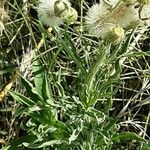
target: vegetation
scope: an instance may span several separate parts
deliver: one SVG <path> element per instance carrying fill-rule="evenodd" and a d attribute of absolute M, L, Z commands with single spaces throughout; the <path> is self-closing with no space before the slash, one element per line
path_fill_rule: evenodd
<path fill-rule="evenodd" d="M 113 44 L 102 39 L 89 34 L 84 27 L 84 17 L 89 6 L 93 5 L 94 2 L 81 0 L 71 1 L 72 5 L 78 12 L 78 19 L 74 24 L 68 25 L 68 21 L 49 32 L 46 26 L 39 21 L 36 9 L 37 3 L 35 0 L 25 1 L 9 0 L 4 5 L 5 9 L 9 16 L 4 23 L 5 28 L 0 37 L 0 86 L 1 90 L 0 95 L 0 125 L 0 142 L 2 150 L 17 150 L 32 149 L 55 150 L 122 150 L 150 150 L 150 135 L 149 131 L 150 127 L 150 112 L 149 108 L 150 86 L 149 80 L 150 72 L 149 62 L 150 50 L 150 35 L 149 28 L 134 28 L 125 33 L 124 38 L 117 43 Z"/>

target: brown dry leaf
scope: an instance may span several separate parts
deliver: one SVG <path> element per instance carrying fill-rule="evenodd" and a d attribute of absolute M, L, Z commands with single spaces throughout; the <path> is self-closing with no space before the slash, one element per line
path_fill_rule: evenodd
<path fill-rule="evenodd" d="M 2 99 L 4 99 L 8 92 L 12 87 L 16 80 L 18 76 L 18 72 L 16 72 L 16 73 L 12 78 L 4 87 L 0 92 L 0 102 L 4 100 Z"/>
<path fill-rule="evenodd" d="M 6 144 L 6 141 L 4 139 L 0 139 L 0 144 Z"/>

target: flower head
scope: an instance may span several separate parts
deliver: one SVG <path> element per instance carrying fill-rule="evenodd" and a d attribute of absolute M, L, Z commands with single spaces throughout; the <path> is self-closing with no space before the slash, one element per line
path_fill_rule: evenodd
<path fill-rule="evenodd" d="M 122 31 L 122 35 L 124 35 L 124 30 L 128 31 L 126 30 L 132 29 L 138 26 L 143 26 L 145 22 L 141 19 L 139 17 L 139 12 L 140 8 L 136 8 L 137 4 L 138 4 L 137 0 L 113 0 L 110 2 L 106 3 L 102 1 L 101 2 L 100 4 L 96 4 L 94 5 L 90 8 L 89 9 L 85 18 L 86 22 L 86 26 L 90 34 L 91 34 L 98 37 L 104 38 L 109 34 L 110 36 L 110 31 L 114 28 L 116 32 L 116 27 L 119 27 Z M 144 5 L 142 10 L 141 15 L 146 16 L 148 17 L 150 13 L 150 6 L 148 5 Z"/>
<path fill-rule="evenodd" d="M 66 11 L 71 7 L 71 4 L 68 2 L 67 1 L 65 2 L 61 0 L 55 0 L 54 11 L 55 15 L 59 17 L 61 17 L 61 14 Z"/>
<path fill-rule="evenodd" d="M 150 5 L 144 5 L 141 12 L 141 19 L 143 19 L 143 20 L 145 24 L 145 25 L 150 26 Z"/>
<path fill-rule="evenodd" d="M 71 22 L 72 22 L 76 21 L 77 17 L 76 18 L 77 14 L 76 10 L 72 8 L 70 2 L 67 0 L 39 0 L 39 4 L 37 10 L 38 10 L 38 14 L 39 20 L 45 24 L 45 25 L 53 27 L 56 26 L 58 26 L 64 22 L 62 21 L 68 21 L 68 22 L 70 21 L 70 17 L 72 17 Z M 76 15 L 75 13 L 76 11 Z"/>
<path fill-rule="evenodd" d="M 59 25 L 62 23 L 61 19 L 57 16 L 55 15 L 54 10 L 55 0 L 39 0 L 39 4 L 37 8 L 39 20 L 44 24 L 48 26 L 53 26 L 51 27 Z"/>
<path fill-rule="evenodd" d="M 105 40 L 110 43 L 115 44 L 113 45 L 120 43 L 118 42 L 122 41 L 125 35 L 124 33 L 124 29 L 122 27 L 118 26 L 114 27 L 109 29 L 107 34 L 106 35 Z"/>
<path fill-rule="evenodd" d="M 62 19 L 68 23 L 68 24 L 72 24 L 76 21 L 78 16 L 77 12 L 74 8 L 70 7 L 70 8 L 62 12 L 60 16 L 62 17 L 60 18 L 64 18 Z"/>
<path fill-rule="evenodd" d="M 87 16 L 85 16 L 86 22 L 86 26 L 88 30 L 91 35 L 94 35 L 98 37 L 103 36 L 105 36 L 105 34 L 108 28 L 114 26 L 114 23 L 109 19 L 107 18 L 110 17 L 106 14 L 109 14 L 109 6 L 106 4 L 96 4 L 94 5 L 90 8 L 89 9 L 87 13 Z"/>
<path fill-rule="evenodd" d="M 124 28 L 129 29 L 134 28 L 138 26 L 144 26 L 145 24 L 150 25 L 150 0 L 123 0 L 116 3 L 116 4 L 115 8 L 112 14 L 114 14 L 113 15 L 115 19 L 118 23 L 118 24 Z M 115 1 L 117 0 L 112 0 Z M 140 6 L 139 4 L 140 2 Z"/>

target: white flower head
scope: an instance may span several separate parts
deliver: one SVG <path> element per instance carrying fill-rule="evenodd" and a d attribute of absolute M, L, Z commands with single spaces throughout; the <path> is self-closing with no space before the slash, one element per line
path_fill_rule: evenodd
<path fill-rule="evenodd" d="M 53 26 L 58 26 L 63 23 L 63 22 L 61 18 L 58 13 L 57 15 L 56 12 L 57 11 L 59 11 L 55 9 L 59 8 L 57 9 L 59 9 L 60 12 L 64 10 L 65 8 L 65 6 L 70 7 L 70 2 L 67 0 L 60 0 L 62 1 L 54 0 L 39 0 L 39 4 L 37 8 L 39 20 L 44 24 L 48 26 L 55 27 Z M 58 2 L 59 2 L 61 3 L 57 3 Z M 57 6 L 55 5 L 57 4 Z"/>
<path fill-rule="evenodd" d="M 104 4 L 96 4 L 94 5 L 90 8 L 89 9 L 86 16 L 85 17 L 86 23 L 86 27 L 91 35 L 98 36 L 96 37 L 105 36 L 105 34 L 107 30 L 110 26 L 113 26 L 113 23 L 112 22 L 108 20 L 108 18 L 107 14 L 109 14 L 109 9 L 108 5 Z"/>
<path fill-rule="evenodd" d="M 144 5 L 141 12 L 141 19 L 145 19 L 143 20 L 146 25 L 149 26 L 150 26 L 150 5 Z"/>
<path fill-rule="evenodd" d="M 102 3 L 100 4 L 96 4 L 91 7 L 88 12 L 86 18 L 85 16 L 86 22 L 86 26 L 90 34 L 96 36 L 96 37 L 100 37 L 104 40 L 110 42 L 114 44 L 116 44 L 121 41 L 124 37 L 124 29 L 118 25 L 114 19 L 112 17 L 112 13 L 109 5 L 105 4 L 106 3 Z"/>
<path fill-rule="evenodd" d="M 121 2 L 115 9 L 112 14 L 112 17 L 116 23 L 118 23 L 121 27 L 125 28 L 129 28 L 127 27 L 132 26 L 132 27 L 134 26 L 132 25 L 137 23 L 138 26 L 139 20 L 138 9 L 135 9 L 135 5 L 137 4 L 132 1 L 124 1 L 126 2 Z"/>
<path fill-rule="evenodd" d="M 123 1 L 117 0 L 112 0 L 116 5 L 116 6 L 111 3 L 105 4 L 107 3 L 101 2 L 100 4 L 96 4 L 94 5 L 90 8 L 89 9 L 85 18 L 86 22 L 86 26 L 90 34 L 98 37 L 102 37 L 102 38 L 106 36 L 109 30 L 118 26 L 123 29 L 127 29 L 134 28 L 139 25 L 140 21 L 138 13 L 138 9 L 135 9 L 135 5 L 138 4 L 133 0 L 131 1 L 127 0 L 129 1 L 121 0 Z"/>

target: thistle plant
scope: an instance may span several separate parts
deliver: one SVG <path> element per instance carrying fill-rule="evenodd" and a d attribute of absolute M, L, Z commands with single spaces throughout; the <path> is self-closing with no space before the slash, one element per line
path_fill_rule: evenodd
<path fill-rule="evenodd" d="M 58 26 L 64 22 L 62 21 L 67 21 L 69 23 L 73 23 L 77 20 L 77 16 L 78 16 L 76 11 L 73 7 L 72 9 L 70 2 L 67 0 L 46 0 L 42 1 L 43 0 L 39 1 L 39 5 L 37 9 L 38 11 L 39 20 L 45 24 L 46 25 L 50 27 Z"/>
<path fill-rule="evenodd" d="M 73 8 L 71 7 L 71 3 L 67 0 L 39 0 L 38 3 L 37 9 L 38 15 L 39 20 L 45 25 L 48 27 L 47 32 L 50 34 L 53 29 L 58 27 L 65 22 L 69 25 L 70 24 L 72 24 L 76 22 L 78 16 L 77 11 Z M 32 50 L 27 53 L 25 53 L 20 66 L 20 71 L 23 72 L 24 72 L 24 77 L 27 77 L 30 72 L 31 69 L 25 72 L 26 68 L 31 68 L 31 63 L 33 56 L 35 52 L 36 51 Z M 40 50 L 44 42 L 42 38 L 38 44 L 37 44 L 36 48 L 38 48 L 35 50 Z"/>
<path fill-rule="evenodd" d="M 87 15 L 85 18 L 86 20 L 86 27 L 90 34 L 95 36 L 100 37 L 103 39 L 105 39 L 109 33 L 108 31 L 114 27 L 120 26 L 120 28 L 121 28 L 127 32 L 129 29 L 133 29 L 140 26 L 141 27 L 142 25 L 143 29 L 145 27 L 145 23 L 148 25 L 150 21 L 148 15 L 149 17 L 150 6 L 147 4 L 150 2 L 146 1 L 120 1 L 114 0 L 116 1 L 111 1 L 106 3 L 105 1 L 101 1 L 100 4 L 96 4 L 94 5 L 88 10 Z M 143 9 L 135 7 L 138 5 L 141 5 L 142 3 L 142 8 Z M 139 14 L 145 18 L 148 18 L 146 19 L 142 19 L 142 17 L 139 17 Z M 118 41 L 122 40 L 122 38 L 120 37 L 118 37 Z M 112 38 L 112 42 L 114 41 Z"/>
<path fill-rule="evenodd" d="M 11 107 L 13 103 L 13 109 L 7 115 L 11 114 L 11 119 L 6 119 L 9 124 L 9 130 L 8 134 L 4 135 L 0 131 L 0 143 L 2 143 L 2 150 L 24 149 L 59 150 L 93 150 L 136 149 L 143 150 L 147 146 L 148 148 L 150 138 L 148 134 L 150 116 L 149 107 L 149 70 L 148 57 L 150 53 L 139 48 L 148 38 L 149 33 L 145 32 L 150 23 L 149 16 L 150 6 L 148 0 L 102 0 L 86 10 L 87 5 L 86 1 L 79 1 L 59 0 L 49 0 L 27 1 L 13 1 L 8 2 L 9 8 L 13 10 L 11 15 L 11 22 L 6 25 L 8 33 L 2 35 L 1 39 L 3 43 L 0 46 L 4 49 L 0 56 L 7 55 L 7 51 L 13 50 L 16 57 L 12 57 L 8 63 L 5 57 L 2 59 L 8 64 L 15 62 L 18 58 L 22 61 L 18 64 L 20 72 L 16 74 L 10 81 L 6 83 L 0 91 L 0 102 L 2 98 Z M 27 11 L 34 9 L 37 11 L 37 16 L 23 11 L 25 6 Z M 28 69 L 32 72 L 32 78 L 24 71 Z M 0 71 L 0 75 L 5 76 L 5 69 L 4 72 Z M 77 10 L 81 10 L 79 18 Z M 8 77 L 12 76 L 11 72 L 8 72 Z M 78 29 L 83 25 L 83 31 Z M 19 80 L 13 85 L 18 76 Z M 18 51 L 23 53 L 18 56 Z M 8 35 L 14 35 L 10 39 Z M 148 35 L 143 36 L 143 33 L 147 33 Z M 4 108 L 0 113 L 6 110 Z M 144 112 L 141 116 L 141 111 Z"/>

